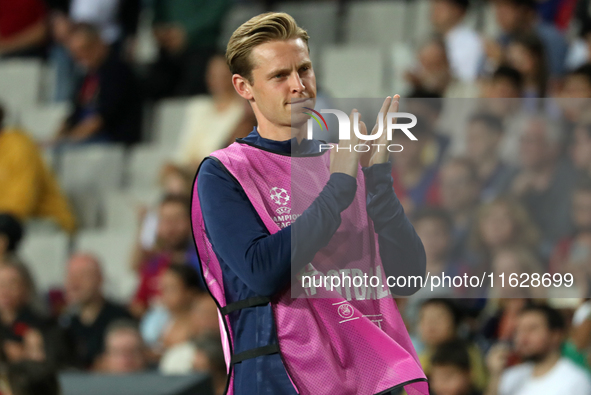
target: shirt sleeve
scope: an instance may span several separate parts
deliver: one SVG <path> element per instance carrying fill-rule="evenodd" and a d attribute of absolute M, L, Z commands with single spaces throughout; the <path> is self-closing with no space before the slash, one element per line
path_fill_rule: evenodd
<path fill-rule="evenodd" d="M 341 223 L 341 212 L 349 206 L 354 198 L 356 190 L 356 179 L 340 172 L 332 174 L 328 182 L 314 202 L 289 226 L 273 234 L 269 232 L 240 185 L 217 160 L 207 159 L 202 164 L 197 181 L 199 196 L 206 232 L 216 254 L 253 292 L 265 296 L 272 296 L 289 284 L 291 276 L 312 260 L 315 254 L 328 243 Z"/>
<path fill-rule="evenodd" d="M 411 276 L 425 277 L 426 269 L 426 255 L 423 245 L 414 228 L 405 214 L 402 206 L 394 191 L 391 171 L 392 165 L 390 161 L 363 169 L 367 193 L 367 212 L 373 222 L 375 231 L 378 235 L 380 257 L 387 276 L 403 276 L 407 278 L 406 283 L 412 283 L 407 279 Z M 394 287 L 390 289 L 394 295 L 408 296 L 418 291 L 421 286 L 409 287 Z"/>

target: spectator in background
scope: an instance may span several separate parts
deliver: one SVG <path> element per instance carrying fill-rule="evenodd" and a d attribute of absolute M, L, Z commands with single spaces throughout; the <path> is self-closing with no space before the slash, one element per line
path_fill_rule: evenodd
<path fill-rule="evenodd" d="M 431 376 L 432 368 L 431 363 L 432 357 L 437 348 L 451 341 L 458 340 L 458 329 L 461 319 L 461 314 L 456 305 L 450 299 L 429 299 L 423 303 L 419 315 L 419 330 L 421 341 L 425 348 L 419 355 L 420 362 L 427 376 Z M 471 369 L 471 380 L 475 388 L 481 390 L 485 387 L 487 381 L 487 377 L 481 352 L 473 343 L 468 348 L 469 357 Z"/>
<path fill-rule="evenodd" d="M 211 334 L 219 340 L 219 326 L 217 306 L 214 301 L 209 295 L 201 294 L 194 299 L 191 307 L 189 321 L 189 328 L 190 340 L 174 346 L 165 352 L 160 362 L 159 368 L 162 373 L 171 374 L 185 374 L 191 372 L 194 355 L 197 351 L 194 340 L 200 338 L 211 338 Z"/>
<path fill-rule="evenodd" d="M 586 359 L 585 363 L 588 369 L 591 367 L 591 299 L 586 299 L 576 310 L 573 316 L 572 325 L 572 343 L 578 353 L 579 352 Z"/>
<path fill-rule="evenodd" d="M 591 180 L 586 179 L 581 181 L 574 191 L 572 196 L 571 217 L 574 227 L 574 231 L 569 235 L 559 240 L 555 247 L 550 261 L 549 272 L 562 274 L 571 273 L 575 279 L 575 284 L 581 288 L 581 295 L 588 295 L 587 291 L 591 290 Z"/>
<path fill-rule="evenodd" d="M 175 158 L 176 164 L 187 168 L 194 174 L 202 160 L 212 152 L 218 149 L 223 148 L 232 143 L 238 137 L 245 137 L 255 125 L 255 120 L 251 109 L 247 102 L 237 94 L 232 84 L 232 76 L 223 55 L 215 55 L 209 61 L 206 72 L 206 83 L 210 96 L 200 97 L 192 99 L 186 110 L 184 124 L 176 151 Z"/>
<path fill-rule="evenodd" d="M 587 124 L 591 124 L 591 119 L 588 115 L 591 108 L 591 101 L 586 99 L 591 98 L 591 64 L 586 64 L 568 73 L 565 78 L 563 88 L 559 95 L 558 105 L 562 110 L 565 120 L 573 124 L 573 128 L 577 128 L 576 124 L 580 124 L 579 128 L 585 128 Z M 572 138 L 576 139 L 573 147 L 576 152 L 580 152 L 577 143 L 585 144 L 584 132 L 575 130 L 574 132 L 567 133 L 566 137 L 569 143 L 572 143 Z M 581 163 L 581 158 L 573 158 L 577 167 Z"/>
<path fill-rule="evenodd" d="M 188 198 L 184 196 L 167 195 L 160 204 L 158 219 L 156 248 L 154 252 L 148 255 L 144 261 L 140 263 L 140 283 L 130 309 L 136 317 L 141 317 L 148 308 L 152 307 L 156 299 L 160 295 L 159 280 L 163 272 L 172 264 L 188 264 L 198 269 L 198 262 L 191 238 L 190 205 Z"/>
<path fill-rule="evenodd" d="M 514 342 L 516 350 L 525 362 L 519 365 L 505 369 L 508 355 L 510 351 L 505 345 L 498 345 L 491 350 L 487 359 L 488 366 L 491 376 L 486 395 L 538 395 L 587 394 L 591 393 L 591 380 L 586 372 L 567 359 L 561 357 L 561 345 L 565 338 L 567 328 L 564 319 L 559 312 L 549 307 L 540 305 L 534 305 L 523 309 L 519 318 Z"/>
<path fill-rule="evenodd" d="M 105 349 L 100 366 L 100 371 L 109 374 L 126 374 L 135 373 L 143 371 L 146 367 L 147 362 L 146 357 L 146 350 L 140 333 L 136 325 L 133 321 L 125 320 L 119 320 L 111 323 L 107 328 L 104 341 Z"/>
<path fill-rule="evenodd" d="M 410 141 L 404 133 L 393 133 L 392 143 L 404 146 L 403 151 L 392 153 L 393 164 L 392 169 L 393 185 L 397 195 L 401 202 L 406 213 L 410 215 L 413 211 L 426 205 L 438 205 L 439 201 L 439 186 L 437 180 L 437 172 L 438 168 L 437 163 L 426 165 L 422 157 L 425 147 L 431 139 L 432 135 L 432 131 L 429 126 L 429 122 L 417 115 L 417 124 L 412 131 L 417 139 L 416 141 Z"/>
<path fill-rule="evenodd" d="M 501 29 L 502 33 L 498 40 L 498 44 L 489 41 L 487 51 L 490 57 L 495 58 L 498 66 L 503 53 L 503 49 L 496 46 L 506 47 L 517 35 L 527 33 L 534 33 L 539 37 L 543 44 L 549 70 L 550 76 L 555 79 L 563 76 L 565 69 L 565 61 L 568 48 L 566 40 L 562 35 L 555 27 L 540 20 L 537 13 L 537 1 L 533 0 L 495 0 L 494 3 L 497 23 Z"/>
<path fill-rule="evenodd" d="M 464 19 L 469 6 L 469 0 L 431 0 L 431 21 L 436 32 L 442 36 L 444 40 L 447 55 L 451 69 L 452 75 L 461 82 L 474 82 L 478 75 L 484 59 L 484 52 L 481 40 L 477 33 L 472 29 L 463 24 Z"/>
<path fill-rule="evenodd" d="M 216 51 L 223 18 L 229 7 L 229 2 L 225 0 L 212 1 L 204 0 L 155 0 L 153 8 L 154 14 L 154 33 L 159 49 L 159 55 L 157 60 L 151 67 L 145 80 L 145 92 L 149 98 L 156 99 L 173 96 L 186 96 L 206 93 L 205 74 L 208 61 Z"/>
<path fill-rule="evenodd" d="M 472 382 L 471 369 L 469 350 L 465 343 L 459 340 L 455 340 L 443 344 L 438 347 L 431 358 L 430 390 L 436 395 L 480 395 L 481 391 L 476 391 Z"/>
<path fill-rule="evenodd" d="M 13 216 L 9 214 L 0 213 L 0 265 L 14 259 L 18 249 L 18 247 L 23 236 L 23 230 L 19 221 Z"/>
<path fill-rule="evenodd" d="M 130 318 L 129 313 L 122 307 L 106 299 L 102 293 L 103 277 L 99 261 L 93 255 L 78 253 L 72 256 L 67 266 L 67 275 L 65 283 L 66 298 L 69 312 L 60 318 L 60 322 L 72 344 L 75 357 L 75 365 L 81 368 L 88 369 L 92 367 L 96 358 L 104 352 L 104 340 L 106 331 L 109 325 L 116 320 Z"/>
<path fill-rule="evenodd" d="M 500 280 L 500 276 L 502 276 L 507 285 L 512 278 L 523 279 L 522 275 L 527 275 L 527 278 L 534 278 L 533 275 L 537 275 L 541 279 L 545 271 L 541 263 L 531 249 L 521 245 L 514 245 L 510 246 L 505 246 L 497 249 L 492 258 L 491 270 L 495 278 Z M 547 296 L 547 289 L 544 287 L 515 287 L 507 286 L 505 287 L 493 287 L 489 289 L 489 297 L 497 299 L 500 298 L 543 298 Z"/>
<path fill-rule="evenodd" d="M 54 176 L 45 164 L 42 156 L 34 141 L 22 132 L 4 127 L 4 110 L 0 104 L 0 192 L 0 212 L 10 213 L 16 216 L 21 221 L 33 218 L 42 218 L 52 220 L 64 230 L 72 234 L 76 227 L 75 220 Z"/>
<path fill-rule="evenodd" d="M 562 133 L 557 124 L 542 116 L 532 116 L 526 120 L 520 144 L 520 168 L 511 182 L 511 192 L 521 200 L 541 232 L 541 253 L 544 258 L 548 257 L 554 244 L 562 237 L 568 234 L 570 227 L 570 195 L 574 187 L 575 177 L 571 168 L 566 162 L 561 160 L 559 156 Z"/>
<path fill-rule="evenodd" d="M 531 250 L 536 248 L 539 237 L 538 231 L 532 222 L 525 207 L 513 198 L 503 196 L 496 199 L 479 207 L 470 242 L 472 250 L 474 263 L 488 270 L 492 258 L 497 251 L 504 247 L 512 245 L 523 246 Z"/>
<path fill-rule="evenodd" d="M 104 1 L 90 0 L 46 0 L 51 10 L 50 23 L 53 41 L 50 51 L 50 62 L 56 73 L 56 84 L 54 91 L 56 101 L 66 101 L 71 99 L 79 70 L 75 69 L 74 61 L 67 50 L 67 43 L 73 25 L 81 22 L 96 25 L 102 39 L 117 53 L 123 52 L 122 56 L 130 60 L 135 41 L 141 4 L 140 0 L 108 0 Z"/>
<path fill-rule="evenodd" d="M 115 48 L 125 45 L 128 39 L 133 39 L 137 31 L 141 4 L 141 0 L 48 0 L 49 5 L 54 13 L 53 18 L 65 18 L 67 22 L 72 24 L 83 23 L 91 24 L 97 28 L 103 41 L 109 45 L 114 45 Z"/>
<path fill-rule="evenodd" d="M 483 202 L 490 201 L 506 190 L 510 181 L 513 171 L 509 166 L 504 163 L 500 157 L 500 144 L 502 140 L 504 131 L 502 120 L 497 116 L 485 113 L 478 113 L 471 116 L 468 122 L 466 133 L 466 157 L 473 163 L 476 168 L 480 189 L 480 198 Z"/>
<path fill-rule="evenodd" d="M 452 219 L 445 210 L 427 207 L 417 211 L 413 216 L 413 224 L 417 233 L 422 240 L 425 250 L 427 262 L 427 271 L 434 275 L 439 275 L 443 272 L 449 273 L 458 269 L 453 267 L 454 263 L 451 258 L 453 225 Z"/>
<path fill-rule="evenodd" d="M 222 346 L 219 334 L 207 334 L 194 339 L 195 353 L 193 363 L 194 370 L 201 372 L 209 373 L 212 378 L 215 395 L 223 395 L 225 391 L 227 376 L 227 370 Z"/>
<path fill-rule="evenodd" d="M 453 227 L 452 256 L 456 258 L 462 257 L 463 253 L 466 249 L 466 245 L 469 232 L 473 222 L 479 200 L 480 188 L 478 175 L 475 167 L 469 159 L 457 157 L 451 159 L 444 164 L 440 171 L 439 178 L 441 193 L 441 206 L 448 211 L 451 216 L 453 223 Z"/>
<path fill-rule="evenodd" d="M 486 87 L 484 97 L 491 98 L 509 98 L 514 99 L 523 97 L 524 87 L 524 82 L 523 75 L 515 68 L 505 65 L 500 65 L 494 72 L 489 83 L 487 89 Z"/>
<path fill-rule="evenodd" d="M 104 42 L 96 28 L 87 24 L 78 24 L 73 27 L 68 40 L 68 49 L 78 65 L 84 68 L 86 73 L 76 91 L 73 103 L 74 110 L 63 124 L 56 137 L 58 143 L 67 144 L 119 142 L 128 144 L 139 142 L 141 135 L 142 107 L 139 90 L 133 73 L 129 66 L 121 60 L 120 56 Z"/>
<path fill-rule="evenodd" d="M 433 38 L 421 46 L 417 54 L 418 64 L 413 69 L 409 70 L 405 73 L 405 78 L 412 86 L 415 90 L 419 90 L 431 92 L 444 97 L 453 80 L 451 73 L 448 57 L 446 50 L 445 43 L 439 38 Z"/>
<path fill-rule="evenodd" d="M 524 84 L 523 95 L 527 98 L 539 98 L 546 97 L 548 92 L 548 86 L 547 88 L 549 74 L 547 68 L 546 60 L 543 43 L 534 32 L 516 35 L 507 46 L 507 64 L 519 71 L 523 77 Z"/>
<path fill-rule="evenodd" d="M 170 314 L 170 318 L 160 338 L 160 346 L 155 352 L 162 355 L 159 366 L 160 372 L 170 374 L 186 373 L 191 370 L 194 350 L 190 340 L 193 336 L 191 322 L 191 310 L 197 298 L 202 293 L 200 276 L 192 266 L 173 264 L 167 268 L 160 280 L 162 302 Z"/>
<path fill-rule="evenodd" d="M 24 337 L 29 330 L 33 328 L 39 329 L 44 327 L 45 324 L 44 319 L 33 309 L 34 286 L 32 278 L 28 270 L 24 265 L 16 263 L 5 263 L 0 268 L 0 339 L 3 339 L 2 347 L 9 361 L 19 361 L 24 359 L 25 350 L 24 347 Z"/>
<path fill-rule="evenodd" d="M 25 361 L 15 364 L 9 365 L 7 374 L 9 391 L 8 395 L 61 395 L 60 385 L 57 373 L 52 366 L 46 363 L 31 361 Z"/>
<path fill-rule="evenodd" d="M 45 56 L 45 48 L 48 39 L 47 18 L 47 11 L 45 5 L 42 0 L 0 0 L 0 59 L 14 57 L 41 57 Z"/>

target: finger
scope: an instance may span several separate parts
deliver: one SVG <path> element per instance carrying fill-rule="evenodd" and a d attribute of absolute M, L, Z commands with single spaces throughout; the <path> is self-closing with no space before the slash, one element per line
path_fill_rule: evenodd
<path fill-rule="evenodd" d="M 381 108 L 380 111 L 376 117 L 376 123 L 373 129 L 371 134 L 373 134 L 377 132 L 380 116 L 382 116 L 382 119 L 384 123 L 386 119 L 386 115 L 388 111 L 389 106 L 391 105 L 392 99 L 390 96 L 387 96 L 383 103 Z M 382 124 L 385 125 L 385 123 Z"/>

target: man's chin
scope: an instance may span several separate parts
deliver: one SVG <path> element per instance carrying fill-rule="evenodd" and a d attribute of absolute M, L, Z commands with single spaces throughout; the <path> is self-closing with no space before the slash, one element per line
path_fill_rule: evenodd
<path fill-rule="evenodd" d="M 546 356 L 546 354 L 542 353 L 530 353 L 532 354 L 521 355 L 522 357 L 523 362 L 539 363 L 540 362 L 544 360 Z"/>

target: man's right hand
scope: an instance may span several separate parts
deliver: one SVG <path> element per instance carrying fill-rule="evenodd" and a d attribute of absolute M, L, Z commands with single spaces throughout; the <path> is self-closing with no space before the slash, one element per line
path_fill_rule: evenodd
<path fill-rule="evenodd" d="M 344 173 L 356 178 L 358 170 L 360 157 L 361 153 L 355 151 L 354 147 L 359 143 L 359 139 L 353 131 L 353 124 L 354 114 L 358 112 L 354 108 L 350 115 L 351 132 L 350 130 L 351 140 L 339 141 L 338 146 L 335 145 L 330 152 L 330 173 Z M 359 131 L 363 134 L 368 134 L 364 123 L 360 121 L 359 124 Z"/>

